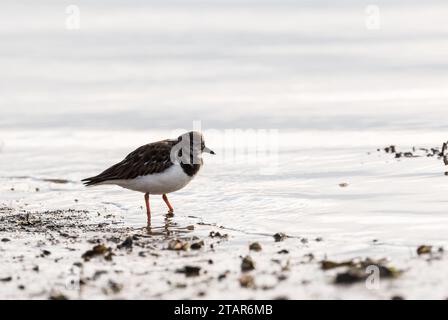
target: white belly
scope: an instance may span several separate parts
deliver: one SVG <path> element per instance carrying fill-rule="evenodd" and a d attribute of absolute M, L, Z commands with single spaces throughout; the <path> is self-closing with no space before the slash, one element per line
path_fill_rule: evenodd
<path fill-rule="evenodd" d="M 173 165 L 162 173 L 158 173 L 145 176 L 141 176 L 134 179 L 126 180 L 114 180 L 105 182 L 104 184 L 115 184 L 128 189 L 145 193 L 154 194 L 162 194 L 174 192 L 186 186 L 193 178 L 184 173 L 180 165 Z"/>

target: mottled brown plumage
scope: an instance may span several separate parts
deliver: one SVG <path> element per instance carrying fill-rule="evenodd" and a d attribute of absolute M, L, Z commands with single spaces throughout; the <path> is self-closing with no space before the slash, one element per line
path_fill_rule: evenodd
<path fill-rule="evenodd" d="M 163 140 L 157 142 L 151 143 L 140 147 L 134 151 L 127 155 L 125 159 L 107 169 L 99 175 L 81 180 L 88 186 L 93 185 L 112 180 L 129 179 L 133 179 L 140 176 L 162 172 L 172 166 L 173 164 L 170 158 L 170 154 L 173 146 L 178 143 L 178 140 Z"/>

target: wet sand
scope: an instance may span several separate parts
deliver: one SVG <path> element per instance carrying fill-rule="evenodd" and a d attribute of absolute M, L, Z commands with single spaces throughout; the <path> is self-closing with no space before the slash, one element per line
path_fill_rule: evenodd
<path fill-rule="evenodd" d="M 176 216 L 165 216 L 164 224 L 150 228 L 132 228 L 126 226 L 119 214 L 98 211 L 66 210 L 32 212 L 4 207 L 0 209 L 0 228 L 1 234 L 0 251 L 2 258 L 0 269 L 0 298 L 5 299 L 258 299 L 342 299 L 347 298 L 376 299 L 431 298 L 444 299 L 448 297 L 445 272 L 448 262 L 441 248 L 419 247 L 409 251 L 409 258 L 392 261 L 385 259 L 354 256 L 345 259 L 333 260 L 324 253 L 328 240 L 321 238 L 290 237 L 285 234 L 252 234 L 200 222 L 194 217 L 187 218 L 192 224 L 181 225 L 176 222 Z M 368 279 L 370 266 L 378 266 L 380 281 L 377 287 Z M 387 257 L 387 246 L 379 239 L 372 241 L 371 246 L 383 247 L 383 255 Z"/>

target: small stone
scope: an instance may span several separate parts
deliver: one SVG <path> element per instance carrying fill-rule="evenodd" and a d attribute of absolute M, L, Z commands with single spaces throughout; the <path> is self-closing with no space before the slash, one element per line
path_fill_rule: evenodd
<path fill-rule="evenodd" d="M 107 261 L 112 261 L 114 255 L 115 254 L 110 251 L 109 251 L 104 255 L 104 259 Z"/>
<path fill-rule="evenodd" d="M 124 248 L 128 250 L 132 250 L 133 244 L 133 238 L 129 236 L 130 237 L 128 237 L 119 245 L 118 246 L 119 249 L 123 249 Z"/>
<path fill-rule="evenodd" d="M 243 258 L 241 265 L 241 269 L 243 272 L 247 272 L 255 269 L 255 263 L 251 257 L 249 256 L 247 256 Z"/>
<path fill-rule="evenodd" d="M 429 254 L 432 252 L 432 246 L 424 245 L 422 245 L 417 248 L 417 253 L 418 255 Z"/>
<path fill-rule="evenodd" d="M 69 300 L 66 296 L 61 293 L 54 293 L 50 295 L 49 299 L 52 300 Z"/>
<path fill-rule="evenodd" d="M 193 250 L 197 250 L 201 249 L 204 245 L 204 241 L 199 241 L 197 242 L 196 242 L 191 245 L 191 249 Z"/>
<path fill-rule="evenodd" d="M 396 147 L 393 145 L 390 146 L 385 148 L 384 147 L 384 151 L 387 153 L 396 153 Z"/>
<path fill-rule="evenodd" d="M 221 281 L 225 279 L 229 273 L 229 271 L 227 271 L 223 273 L 218 276 L 218 280 Z"/>
<path fill-rule="evenodd" d="M 255 281 L 253 276 L 247 274 L 240 276 L 239 280 L 241 287 L 246 288 L 255 288 Z"/>
<path fill-rule="evenodd" d="M 285 281 L 287 278 L 287 276 L 283 274 L 280 275 L 276 278 L 280 281 Z"/>
<path fill-rule="evenodd" d="M 85 260 L 83 261 L 88 261 L 93 257 L 101 255 L 105 255 L 109 250 L 105 245 L 101 244 L 95 246 L 90 250 L 86 251 L 82 256 L 82 258 Z M 112 253 L 110 252 L 109 251 L 110 258 Z"/>
<path fill-rule="evenodd" d="M 175 239 L 173 240 L 171 240 L 168 244 L 168 249 L 170 250 L 174 250 L 178 251 L 181 250 L 185 251 L 189 249 L 190 247 L 190 245 L 186 242 L 180 241 L 182 240 Z"/>
<path fill-rule="evenodd" d="M 221 238 L 225 239 L 228 238 L 228 234 L 222 234 L 219 232 L 212 231 L 209 233 L 209 237 L 214 238 Z"/>
<path fill-rule="evenodd" d="M 262 248 L 260 244 L 261 243 L 255 242 L 253 244 L 252 242 L 249 246 L 249 250 L 250 250 L 258 252 L 262 250 Z"/>
<path fill-rule="evenodd" d="M 93 280 L 97 280 L 98 279 L 103 275 L 108 273 L 107 271 L 103 270 L 98 270 L 97 272 L 96 270 L 93 276 Z"/>
<path fill-rule="evenodd" d="M 109 280 L 108 285 L 108 286 L 112 293 L 116 294 L 120 292 L 122 290 L 123 286 L 124 285 L 119 284 L 116 282 L 112 280 Z"/>
<path fill-rule="evenodd" d="M 276 242 L 284 241 L 283 240 L 288 237 L 287 236 L 285 233 L 275 233 L 277 234 L 273 234 L 275 235 L 273 236 Z"/>
<path fill-rule="evenodd" d="M 339 187 L 344 188 L 344 187 L 348 187 L 348 183 L 343 182 L 345 183 L 341 183 L 340 182 Z"/>
<path fill-rule="evenodd" d="M 47 250 L 42 250 L 41 257 L 43 257 L 51 255 L 51 252 Z"/>
<path fill-rule="evenodd" d="M 334 281 L 337 284 L 351 284 L 356 282 L 361 281 L 367 278 L 366 274 L 358 269 L 352 268 L 354 269 L 350 269 L 346 272 L 338 273 Z"/>
<path fill-rule="evenodd" d="M 201 268 L 200 267 L 192 266 L 188 266 L 188 265 L 180 269 L 176 270 L 176 273 L 181 273 L 185 274 L 186 277 L 194 277 L 199 276 Z"/>
<path fill-rule="evenodd" d="M 8 282 L 12 281 L 12 277 L 8 276 L 10 277 L 0 278 L 0 282 Z"/>

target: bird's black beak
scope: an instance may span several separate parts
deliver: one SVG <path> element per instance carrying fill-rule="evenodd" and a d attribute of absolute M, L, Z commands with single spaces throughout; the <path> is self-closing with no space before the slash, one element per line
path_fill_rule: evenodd
<path fill-rule="evenodd" d="M 214 155 L 215 155 L 215 152 L 207 147 L 206 146 L 203 150 L 203 152 L 208 153 Z"/>

